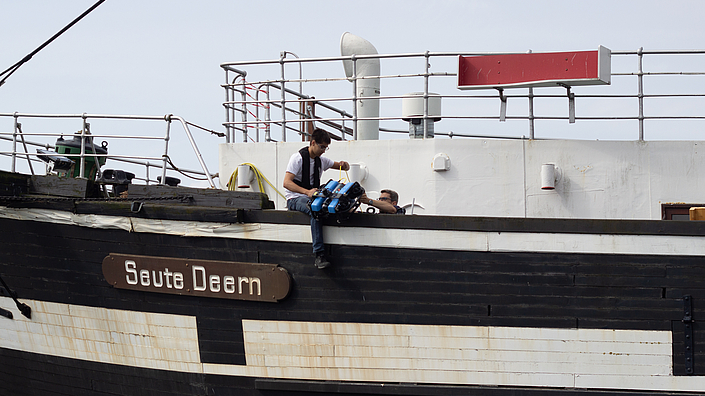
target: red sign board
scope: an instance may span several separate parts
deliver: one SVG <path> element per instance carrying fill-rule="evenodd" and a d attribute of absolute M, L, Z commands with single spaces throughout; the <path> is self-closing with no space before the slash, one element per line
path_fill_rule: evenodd
<path fill-rule="evenodd" d="M 611 74 L 610 50 L 601 46 L 595 51 L 586 51 L 497 55 L 475 56 L 459 56 L 458 89 L 474 89 L 551 86 L 564 85 L 568 86 L 610 84 Z"/>

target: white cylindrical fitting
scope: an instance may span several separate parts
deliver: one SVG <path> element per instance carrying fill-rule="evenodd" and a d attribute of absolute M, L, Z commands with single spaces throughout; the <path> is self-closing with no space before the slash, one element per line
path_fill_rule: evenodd
<path fill-rule="evenodd" d="M 357 182 L 361 184 L 368 176 L 368 169 L 364 163 L 350 163 L 349 176 L 351 182 Z"/>
<path fill-rule="evenodd" d="M 425 101 L 423 92 L 413 92 L 402 96 L 402 119 L 407 120 L 412 117 L 422 117 L 424 114 Z M 441 118 L 441 96 L 436 93 L 429 93 L 428 100 L 428 111 L 427 116 L 435 121 L 439 121 Z"/>
<path fill-rule="evenodd" d="M 237 169 L 237 188 L 250 188 L 250 184 L 253 178 L 252 170 L 249 165 L 239 165 Z"/>
<path fill-rule="evenodd" d="M 556 171 L 554 164 L 543 164 L 541 168 L 541 188 L 545 190 L 551 190 L 555 189 Z"/>

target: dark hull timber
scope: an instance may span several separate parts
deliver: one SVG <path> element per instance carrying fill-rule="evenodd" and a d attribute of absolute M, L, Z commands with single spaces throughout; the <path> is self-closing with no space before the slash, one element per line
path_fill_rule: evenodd
<path fill-rule="evenodd" d="M 359 215 L 340 225 L 330 224 L 326 231 L 333 241 L 347 238 L 351 244 L 332 242 L 328 247 L 335 267 L 323 272 L 314 268 L 308 242 L 249 235 L 257 229 L 294 227 L 307 233 L 307 218 L 297 213 L 187 207 L 146 203 L 139 213 L 131 213 L 129 203 L 65 201 L 63 211 L 51 210 L 57 202 L 15 202 L 4 208 L 0 225 L 5 231 L 0 248 L 0 271 L 11 288 L 34 309 L 32 321 L 21 317 L 9 298 L 2 298 L 2 306 L 15 312 L 14 319 L 0 318 L 4 335 L 20 329 L 51 333 L 59 325 L 41 320 L 72 321 L 71 327 L 98 334 L 104 321 L 107 350 L 95 335 L 96 353 L 80 352 L 85 345 L 59 345 L 65 338 L 3 338 L 2 392 L 16 394 L 287 394 L 291 391 L 364 394 L 471 394 L 484 395 L 591 394 L 609 389 L 610 394 L 636 394 L 701 393 L 703 333 L 697 320 L 693 325 L 694 364 L 692 374 L 687 371 L 683 296 L 691 296 L 695 320 L 705 295 L 705 261 L 697 249 L 705 230 L 698 222 L 558 220 Z M 293 280 L 290 295 L 277 304 L 162 294 L 114 288 L 104 280 L 100 262 L 111 253 L 192 259 L 275 264 L 287 270 Z M 432 236 L 436 231 L 452 238 L 458 233 L 516 234 L 526 236 L 564 235 L 573 239 L 608 236 L 640 239 L 661 237 L 694 245 L 696 249 L 644 255 L 604 249 L 604 253 L 560 252 L 517 246 L 513 249 L 453 249 L 450 242 L 431 240 L 443 248 L 411 247 L 416 241 L 397 241 L 394 232 Z M 241 237 L 142 232 L 138 220 L 205 224 L 228 223 L 242 228 Z M 143 345 L 156 353 L 181 352 L 162 368 L 150 357 L 134 357 L 116 346 L 122 342 Z M 507 353 L 519 356 L 513 364 L 478 365 L 493 356 L 453 355 L 453 350 L 465 353 Z M 120 329 L 130 323 L 130 314 L 144 315 L 149 326 L 168 320 L 162 337 L 148 332 L 154 327 Z M 90 226 L 82 216 L 95 216 L 105 219 L 130 219 L 132 228 Z M 592 364 L 585 372 L 571 370 L 582 365 L 571 356 L 618 360 Z M 342 361 L 320 349 L 329 344 L 353 351 Z M 534 365 L 533 359 L 552 359 L 564 355 L 571 358 L 546 367 Z M 477 346 L 500 333 L 508 347 Z M 556 342 L 585 350 L 562 349 L 546 352 Z M 299 347 L 324 336 L 314 350 Z M 45 373 L 42 379 L 32 379 L 29 368 Z M 365 243 L 365 235 L 373 233 L 378 241 Z M 474 246 L 472 241 L 460 238 L 459 246 Z M 592 343 L 607 345 L 604 350 L 592 350 Z M 377 349 L 389 352 L 391 356 L 375 355 Z M 625 378 L 637 379 L 620 387 Z M 428 367 L 403 366 L 422 363 Z"/>
<path fill-rule="evenodd" d="M 205 374 L 196 374 L 105 364 L 23 352 L 0 348 L 0 356 L 3 362 L 11 362 L 2 366 L 3 382 L 0 389 L 5 395 L 42 395 L 91 396 L 108 394 L 170 396 L 205 395 L 298 395 L 302 392 L 319 395 L 401 395 L 432 396 L 440 395 L 531 396 L 551 395 L 588 396 L 606 393 L 579 389 L 513 387 L 507 388 L 488 386 L 459 386 L 432 384 L 377 383 L 287 380 Z M 610 396 L 645 396 L 683 393 L 636 391 L 609 391 Z"/>

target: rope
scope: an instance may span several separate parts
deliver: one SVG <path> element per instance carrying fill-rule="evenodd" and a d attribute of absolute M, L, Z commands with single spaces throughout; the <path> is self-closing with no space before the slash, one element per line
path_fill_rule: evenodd
<path fill-rule="evenodd" d="M 340 171 L 339 176 L 339 182 L 342 182 L 343 179 L 342 174 L 342 164 L 339 168 Z M 349 177 L 348 172 L 346 169 L 345 174 L 346 178 L 344 179 L 348 182 L 351 182 L 351 180 Z"/>
<path fill-rule="evenodd" d="M 163 155 L 163 159 L 164 157 L 171 166 L 172 166 L 173 170 L 188 178 L 195 180 L 204 181 L 209 179 L 206 178 L 199 178 L 192 176 L 189 175 L 185 173 L 176 166 L 172 161 L 168 155 Z"/>
<path fill-rule="evenodd" d="M 250 163 L 243 163 L 239 165 L 246 165 L 250 167 L 255 174 L 257 181 L 259 191 L 263 193 L 268 197 L 265 191 L 263 181 L 265 182 L 275 191 L 283 198 L 286 199 L 284 195 L 266 178 L 256 166 Z M 237 191 L 237 180 L 238 170 L 237 167 L 231 175 L 227 184 L 228 190 L 233 191 Z M 343 173 L 342 166 L 340 168 L 339 181 L 343 181 L 342 171 Z M 345 178 L 349 183 L 351 180 L 348 175 L 348 171 L 345 171 Z"/>
<path fill-rule="evenodd" d="M 284 195 L 262 174 L 260 170 L 256 168 L 257 167 L 250 163 L 243 163 L 239 165 L 247 165 L 252 169 L 255 174 L 260 192 L 261 192 L 267 195 L 265 191 L 263 181 L 265 182 L 275 191 L 283 198 L 286 199 Z M 236 191 L 237 187 L 237 178 L 238 170 L 237 167 L 232 174 L 227 184 L 228 190 L 232 191 Z"/>

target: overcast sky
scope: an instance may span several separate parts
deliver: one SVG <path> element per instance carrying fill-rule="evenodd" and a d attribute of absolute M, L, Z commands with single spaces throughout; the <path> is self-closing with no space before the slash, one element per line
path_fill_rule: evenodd
<path fill-rule="evenodd" d="M 158 115 L 173 113 L 206 127 L 222 131 L 224 94 L 220 85 L 224 79 L 220 62 L 277 58 L 282 50 L 292 51 L 303 57 L 338 56 L 340 35 L 347 30 L 372 42 L 380 53 L 439 51 L 505 52 L 591 50 L 603 45 L 614 51 L 643 49 L 704 49 L 705 1 L 564 1 L 470 1 L 365 0 L 349 1 L 280 0 L 258 1 L 210 0 L 108 0 L 17 71 L 0 90 L 0 113 L 84 113 Z M 94 0 L 2 0 L 0 70 L 7 68 L 29 53 L 93 4 Z M 217 168 L 215 147 L 203 148 L 209 158 L 209 166 Z M 0 130 L 7 131 L 8 123 L 1 119 Z"/>

